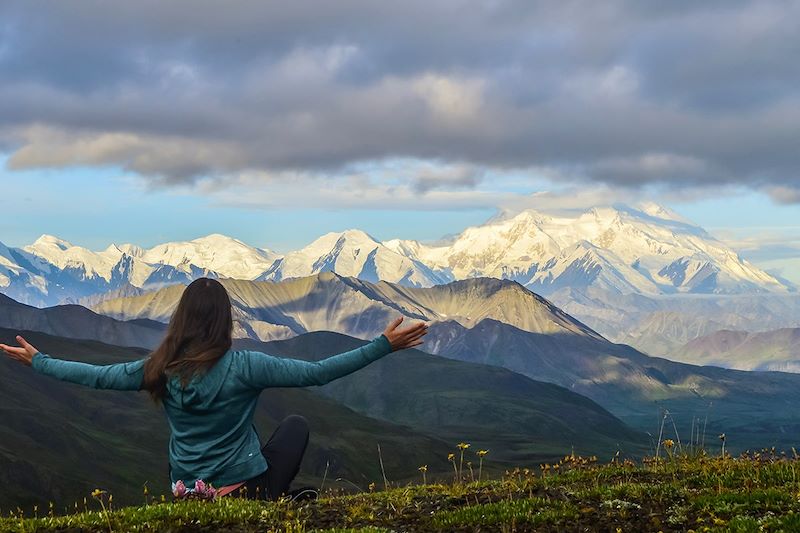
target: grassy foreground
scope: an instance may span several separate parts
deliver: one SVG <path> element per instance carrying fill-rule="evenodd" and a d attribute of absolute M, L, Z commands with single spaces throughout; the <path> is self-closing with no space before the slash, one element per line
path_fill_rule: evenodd
<path fill-rule="evenodd" d="M 463 481 L 458 481 L 455 460 L 453 479 L 433 483 L 404 486 L 346 495 L 327 494 L 315 502 L 261 502 L 224 497 L 214 502 L 195 501 L 155 502 L 139 507 L 114 508 L 107 495 L 95 493 L 89 500 L 89 510 L 63 516 L 25 517 L 21 511 L 0 519 L 1 531 L 95 531 L 99 532 L 158 531 L 208 532 L 221 530 L 239 532 L 262 531 L 275 532 L 508 531 L 607 531 L 611 532 L 670 531 L 723 532 L 800 531 L 800 461 L 794 450 L 790 455 L 769 450 L 732 457 L 712 457 L 702 453 L 692 456 L 680 456 L 677 452 L 659 460 L 648 458 L 640 464 L 627 460 L 598 464 L 596 459 L 570 455 L 553 464 L 506 472 L 500 479 L 474 481 L 478 474 L 465 472 Z"/>

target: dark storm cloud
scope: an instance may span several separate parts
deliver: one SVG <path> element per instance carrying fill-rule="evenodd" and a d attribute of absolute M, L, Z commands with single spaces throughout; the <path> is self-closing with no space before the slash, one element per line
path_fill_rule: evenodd
<path fill-rule="evenodd" d="M 737 183 L 765 190 L 784 203 L 800 200 L 800 88 L 800 3 L 783 1 L 657 2 L 409 1 L 405 2 L 121 1 L 42 2 L 32 0 L 0 3 L 0 147 L 11 154 L 10 168 L 74 165 L 120 165 L 164 185 L 248 171 L 334 171 L 362 161 L 409 157 L 484 168 L 544 168 L 565 179 L 594 180 L 612 184 L 670 183 L 678 186 Z M 481 177 L 463 170 L 411 177 L 415 190 L 474 186 Z"/>

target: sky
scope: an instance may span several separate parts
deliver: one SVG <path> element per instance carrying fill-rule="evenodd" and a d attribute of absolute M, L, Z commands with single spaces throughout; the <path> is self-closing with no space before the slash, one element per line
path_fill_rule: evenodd
<path fill-rule="evenodd" d="M 0 242 L 23 247 L 45 232 L 99 251 L 112 242 L 145 245 L 221 233 L 283 253 L 303 246 L 326 232 L 359 227 L 379 239 L 406 238 L 428 242 L 482 223 L 502 209 L 577 210 L 615 202 L 656 201 L 702 226 L 760 266 L 800 283 L 800 22 L 800 1 L 658 1 L 556 2 L 482 0 L 297 2 L 176 0 L 38 2 L 13 0 L 0 3 L 0 186 L 5 200 Z"/>

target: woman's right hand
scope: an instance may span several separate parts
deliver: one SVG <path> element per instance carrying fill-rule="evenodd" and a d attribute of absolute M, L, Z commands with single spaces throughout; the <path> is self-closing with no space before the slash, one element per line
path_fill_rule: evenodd
<path fill-rule="evenodd" d="M 33 356 L 39 351 L 31 345 L 21 336 L 17 334 L 16 339 L 21 347 L 16 347 L 4 344 L 0 344 L 0 348 L 11 358 L 16 360 L 28 366 L 31 366 Z"/>
<path fill-rule="evenodd" d="M 403 329 L 396 329 L 405 317 L 401 316 L 392 321 L 383 332 L 389 341 L 392 347 L 392 351 L 395 351 L 416 346 L 422 343 L 421 337 L 427 333 L 428 325 L 424 322 L 420 322 Z"/>

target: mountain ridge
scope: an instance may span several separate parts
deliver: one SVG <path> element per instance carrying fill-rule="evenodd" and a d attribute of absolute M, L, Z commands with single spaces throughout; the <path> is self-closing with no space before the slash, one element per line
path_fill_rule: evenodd
<path fill-rule="evenodd" d="M 695 364 L 712 365 L 742 370 L 752 370 L 792 372 L 800 373 L 800 328 L 782 328 L 775 330 L 760 332 L 722 329 L 690 340 L 683 346 L 667 354 L 673 360 Z"/>
<path fill-rule="evenodd" d="M 592 399 L 635 428 L 653 432 L 653 412 L 666 408 L 677 418 L 676 424 L 682 433 L 691 431 L 691 420 L 708 409 L 709 403 L 715 404 L 708 428 L 728 432 L 748 445 L 768 439 L 777 446 L 794 445 L 793 437 L 800 433 L 800 420 L 792 410 L 783 409 L 800 401 L 800 375 L 772 372 L 765 374 L 690 365 L 647 355 L 629 346 L 613 343 L 515 281 L 492 278 L 473 278 L 427 288 L 408 287 L 383 281 L 373 283 L 324 271 L 315 275 L 275 282 L 220 279 L 233 300 L 236 337 L 251 337 L 251 342 L 288 341 L 304 333 L 325 330 L 365 339 L 377 336 L 398 313 L 411 320 L 427 321 L 426 351 L 447 358 L 502 367 L 535 380 L 554 383 Z M 176 305 L 183 287 L 178 285 L 142 295 L 102 302 L 95 310 L 126 320 L 138 317 L 165 321 Z M 756 420 L 760 430 L 752 432 Z"/>
<path fill-rule="evenodd" d="M 408 287 L 383 281 L 373 283 L 350 276 L 342 276 L 333 272 L 322 272 L 313 275 L 276 282 L 221 279 L 232 300 L 236 332 L 244 331 L 244 323 L 256 328 L 268 324 L 281 328 L 275 336 L 254 338 L 265 341 L 287 338 L 304 332 L 324 329 L 345 331 L 360 338 L 368 338 L 380 333 L 378 317 L 387 322 L 398 312 L 409 318 L 431 320 L 454 319 L 468 328 L 485 318 L 493 318 L 510 323 L 523 329 L 544 333 L 567 332 L 602 339 L 601 335 L 578 320 L 565 313 L 547 299 L 526 289 L 515 281 L 486 277 L 472 278 L 426 288 Z M 183 285 L 175 285 L 133 297 L 104 300 L 93 306 L 93 311 L 122 320 L 145 318 L 165 323 L 176 306 L 183 289 Z"/>
<path fill-rule="evenodd" d="M 478 276 L 510 279 L 546 295 L 564 288 L 598 287 L 623 294 L 693 294 L 791 293 L 798 289 L 752 265 L 707 232 L 657 204 L 644 204 L 637 207 L 618 204 L 606 207 L 596 207 L 575 215 L 550 215 L 532 209 L 498 214 L 480 225 L 470 226 L 435 246 L 408 239 L 379 240 L 357 227 L 324 234 L 300 249 L 280 254 L 216 232 L 187 241 L 166 242 L 146 249 L 130 243 L 109 245 L 98 253 L 47 233 L 23 248 L 10 248 L 0 243 L 0 290 L 20 301 L 41 306 L 67 302 L 130 286 L 146 290 L 177 282 L 188 282 L 199 276 L 267 281 L 278 281 L 328 271 L 376 282 L 382 280 L 412 287 L 425 287 Z"/>

